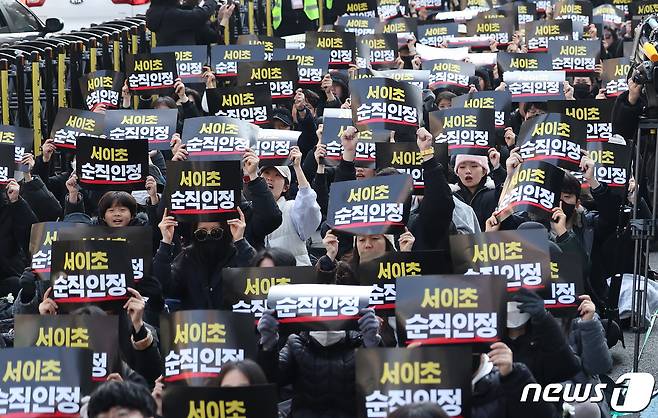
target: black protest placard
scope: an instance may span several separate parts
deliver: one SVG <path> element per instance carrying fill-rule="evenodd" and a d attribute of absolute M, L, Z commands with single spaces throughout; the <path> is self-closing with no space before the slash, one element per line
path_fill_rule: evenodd
<path fill-rule="evenodd" d="M 585 76 L 592 75 L 597 72 L 596 66 L 600 61 L 601 44 L 599 40 L 550 40 L 548 52 L 552 55 L 552 69 L 557 71 L 564 70 L 568 75 Z"/>
<path fill-rule="evenodd" d="M 357 64 L 362 68 L 384 69 L 397 68 L 396 59 L 398 55 L 398 51 L 397 38 L 395 34 L 376 34 L 374 35 L 366 35 L 359 37 L 357 45 Z"/>
<path fill-rule="evenodd" d="M 222 364 L 231 361 L 237 362 L 247 359 L 256 359 L 257 343 L 251 318 L 230 312 L 215 310 L 189 310 L 174 312 L 170 314 L 162 314 L 160 320 L 160 329 L 164 370 L 163 376 L 165 384 L 192 386 L 218 386 Z"/>
<path fill-rule="evenodd" d="M 152 229 L 147 226 L 123 226 L 119 228 L 110 226 L 79 225 L 77 228 L 68 228 L 60 229 L 56 240 L 63 241 L 96 240 L 115 241 L 125 243 L 125 247 L 127 252 L 130 256 L 133 275 L 133 280 L 136 284 L 145 276 L 149 276 L 151 271 L 152 247 Z"/>
<path fill-rule="evenodd" d="M 145 54 L 131 54 L 126 56 L 126 70 L 128 85 L 129 89 L 136 94 L 143 95 L 168 95 L 173 93 L 175 81 L 178 76 L 175 55 L 172 51 L 163 53 Z"/>
<path fill-rule="evenodd" d="M 385 21 L 379 23 L 377 33 L 392 34 L 399 34 L 404 36 L 408 36 L 412 35 L 416 33 L 418 24 L 417 19 L 413 18 L 401 17 L 396 17 L 396 18 Z"/>
<path fill-rule="evenodd" d="M 85 241 L 55 241 L 52 245 L 51 279 L 52 289 L 50 296 L 57 304 L 59 312 L 70 312 L 84 305 L 95 305 L 107 311 L 117 312 L 121 310 L 124 303 L 131 296 L 127 289 L 133 286 L 133 270 L 130 256 L 126 251 L 127 247 L 125 242 L 109 241 L 83 240 Z"/>
<path fill-rule="evenodd" d="M 209 116 L 207 117 L 185 118 L 181 141 L 186 145 L 189 160 L 240 160 L 246 150 L 254 140 L 257 133 L 257 127 L 245 121 L 221 116 Z"/>
<path fill-rule="evenodd" d="M 108 70 L 99 70 L 83 75 L 80 79 L 80 85 L 83 98 L 88 109 L 93 111 L 97 106 L 101 104 L 105 105 L 107 109 L 115 109 L 120 107 L 122 99 L 121 94 L 122 88 L 124 84 L 125 78 L 122 73 Z"/>
<path fill-rule="evenodd" d="M 410 175 L 392 175 L 361 180 L 337 182 L 332 185 L 328 207 L 327 224 L 333 229 L 358 235 L 367 235 L 402 232 L 408 218 L 408 209 L 405 204 L 412 192 L 413 182 Z"/>
<path fill-rule="evenodd" d="M 585 291 L 583 277 L 582 260 L 581 256 L 575 253 L 563 252 L 552 255 L 551 267 L 550 284 L 544 291 L 539 293 L 544 299 L 544 305 L 554 316 L 572 318 L 576 315 L 579 304 L 578 296 L 583 295 Z"/>
<path fill-rule="evenodd" d="M 516 170 L 503 190 L 499 204 L 500 212 L 499 219 L 504 219 L 512 213 L 517 212 L 527 212 L 541 220 L 547 220 L 551 219 L 553 208 L 558 207 L 559 203 L 564 171 L 552 164 L 542 161 L 528 161 L 521 164 Z"/>
<path fill-rule="evenodd" d="M 389 167 L 393 167 L 403 174 L 407 174 L 411 176 L 413 180 L 413 194 L 418 195 L 423 195 L 425 188 L 424 179 L 423 158 L 420 154 L 417 144 L 412 142 L 400 142 L 394 143 L 380 142 L 376 144 L 376 169 L 378 170 Z M 436 160 L 447 167 L 448 163 L 448 144 L 435 144 L 434 147 Z"/>
<path fill-rule="evenodd" d="M 378 0 L 377 12 L 379 17 L 384 20 L 388 20 L 397 16 L 401 12 L 399 11 L 404 11 L 404 7 L 401 3 L 401 0 Z"/>
<path fill-rule="evenodd" d="M 179 45 L 175 46 L 162 46 L 156 47 L 151 50 L 152 53 L 174 53 L 177 67 L 178 77 L 185 83 L 201 83 L 205 81 L 202 77 L 203 71 L 203 67 L 207 65 L 208 60 L 207 47 L 204 45 Z"/>
<path fill-rule="evenodd" d="M 566 20 L 582 24 L 586 27 L 592 22 L 592 3 L 587 0 L 560 0 L 553 7 L 553 14 L 556 20 Z"/>
<path fill-rule="evenodd" d="M 487 19 L 482 16 L 479 16 L 467 22 L 467 35 L 472 36 L 483 37 L 489 39 L 493 39 L 500 45 L 506 45 L 510 43 L 515 29 L 515 26 L 513 21 L 509 19 L 497 19 L 493 20 Z"/>
<path fill-rule="evenodd" d="M 76 141 L 79 136 L 96 137 L 101 137 L 104 133 L 104 126 L 105 116 L 101 114 L 89 111 L 70 108 L 59 108 L 57 114 L 53 123 L 50 136 L 53 140 L 55 146 L 59 148 L 76 149 Z"/>
<path fill-rule="evenodd" d="M 629 174 L 632 155 L 631 154 L 632 149 L 627 145 L 623 145 L 607 142 L 592 142 L 587 144 L 587 149 L 589 157 L 595 162 L 594 174 L 597 182 L 606 184 L 614 192 L 624 195 L 628 181 L 630 178 Z"/>
<path fill-rule="evenodd" d="M 571 40 L 573 36 L 573 23 L 569 20 L 536 20 L 538 21 L 528 22 L 525 26 L 527 46 L 529 52 L 547 52 L 549 45 L 549 40 Z"/>
<path fill-rule="evenodd" d="M 79 137 L 77 141 L 76 160 L 76 172 L 79 184 L 89 190 L 123 190 L 127 191 L 144 190 L 145 182 L 149 172 L 148 144 L 146 140 L 124 140 L 120 141 L 86 137 Z"/>
<path fill-rule="evenodd" d="M 120 372 L 121 362 L 118 345 L 119 333 L 118 316 L 90 315 L 15 315 L 15 334 L 14 347 L 54 347 L 85 348 L 93 350 L 91 378 L 94 382 L 105 382 L 111 373 Z"/>
<path fill-rule="evenodd" d="M 615 6 L 611 4 L 603 4 L 593 9 L 592 14 L 593 23 L 598 23 L 604 25 L 610 26 L 615 25 L 620 25 L 624 22 L 625 18 L 625 14 L 622 10 Z"/>
<path fill-rule="evenodd" d="M 658 3 L 654 0 L 644 0 L 642 1 L 634 1 L 629 4 L 629 13 L 635 18 L 657 13 L 658 13 Z"/>
<path fill-rule="evenodd" d="M 422 44 L 436 47 L 440 45 L 445 41 L 453 39 L 459 36 L 458 27 L 458 23 L 454 22 L 449 23 L 433 23 L 421 25 L 417 27 L 416 37 Z"/>
<path fill-rule="evenodd" d="M 0 185 L 5 185 L 9 183 L 14 177 L 14 173 L 16 166 L 14 159 L 14 145 L 0 144 Z"/>
<path fill-rule="evenodd" d="M 471 277 L 463 275 L 431 275 L 418 278 L 401 277 L 396 280 L 396 321 L 399 341 L 405 345 L 416 343 L 420 345 L 472 344 L 475 351 L 488 352 L 490 344 L 501 340 L 505 332 L 506 320 L 506 279 L 502 276 L 491 276 Z"/>
<path fill-rule="evenodd" d="M 277 418 L 278 414 L 277 404 L 278 396 L 276 385 L 256 385 L 254 386 L 228 387 L 195 387 L 177 386 L 167 387 L 163 394 L 162 404 L 164 418 L 202 417 Z"/>
<path fill-rule="evenodd" d="M 292 284 L 290 285 L 275 285 L 270 288 L 267 298 L 268 307 L 275 310 L 275 315 L 284 333 L 296 333 L 300 331 L 327 330 L 351 330 L 358 329 L 359 311 L 369 306 L 370 287 L 320 284 Z"/>
<path fill-rule="evenodd" d="M 472 350 L 467 346 L 442 346 L 440 347 L 394 348 L 358 349 L 355 354 L 357 395 L 359 400 L 358 414 L 359 418 L 368 418 L 385 417 L 394 410 L 404 405 L 419 402 L 428 402 L 438 405 L 449 417 L 470 418 L 471 406 L 471 368 Z"/>
<path fill-rule="evenodd" d="M 66 222 L 43 222 L 32 224 L 31 231 L 29 249 L 31 256 L 31 269 L 41 280 L 50 281 L 52 244 L 58 239 L 60 233 L 66 230 L 86 226 L 85 224 L 81 224 Z"/>
<path fill-rule="evenodd" d="M 428 70 L 399 69 L 397 70 L 378 70 L 380 71 L 373 70 L 373 76 L 389 78 L 399 81 L 404 81 L 417 87 L 422 90 L 423 89 L 428 88 L 429 82 L 430 71 Z"/>
<path fill-rule="evenodd" d="M 519 153 L 524 161 L 545 161 L 567 170 L 573 171 L 578 170 L 582 155 L 582 151 L 586 149 L 586 127 L 582 122 L 560 113 L 546 113 L 532 118 L 523 123 L 519 132 L 517 143 L 520 148 Z"/>
<path fill-rule="evenodd" d="M 512 102 L 546 102 L 552 100 L 565 100 L 564 89 L 564 79 L 559 79 L 555 73 L 558 72 L 548 72 L 520 71 L 518 72 L 508 72 L 504 74 L 504 80 L 507 85 L 507 89 L 512 95 Z"/>
<path fill-rule="evenodd" d="M 326 50 L 310 50 L 306 49 L 302 50 L 288 49 L 275 49 L 273 52 L 273 60 L 292 60 L 297 62 L 298 82 L 299 86 L 319 86 L 324 76 L 328 71 L 328 65 L 330 56 L 330 52 Z"/>
<path fill-rule="evenodd" d="M 336 11 L 338 15 L 359 16 L 365 16 L 374 18 L 377 17 L 377 0 L 341 0 L 334 4 L 338 7 Z"/>
<path fill-rule="evenodd" d="M 515 22 L 516 28 L 519 29 L 526 23 L 534 21 L 536 17 L 537 13 L 537 6 L 535 3 L 531 3 L 517 2 L 519 3 L 514 3 L 510 6 L 507 6 L 512 8 L 513 13 L 516 17 Z"/>
<path fill-rule="evenodd" d="M 0 352 L 0 372 L 3 378 L 0 388 L 0 397 L 4 400 L 0 405 L 0 414 L 6 417 L 78 417 L 82 406 L 82 398 L 90 394 L 92 389 L 91 375 L 92 371 L 92 350 L 77 348 L 35 347 L 24 347 L 22 348 L 3 348 Z"/>
<path fill-rule="evenodd" d="M 608 2 L 620 10 L 624 12 L 625 16 L 630 16 L 630 5 L 635 2 L 632 0 L 611 0 Z"/>
<path fill-rule="evenodd" d="M 440 0 L 420 0 L 416 5 L 416 10 L 419 10 L 423 8 L 430 10 L 441 9 L 445 8 L 444 7 L 444 3 Z"/>
<path fill-rule="evenodd" d="M 495 111 L 491 109 L 471 108 L 453 108 L 434 111 L 429 114 L 430 124 L 430 131 L 435 138 L 435 142 L 441 144 L 448 144 L 448 155 L 460 154 L 487 155 L 489 149 L 495 145 Z"/>
<path fill-rule="evenodd" d="M 216 77 L 220 78 L 235 77 L 238 75 L 238 62 L 259 61 L 265 59 L 265 51 L 263 45 L 213 45 L 210 50 L 211 62 L 211 67 Z"/>
<path fill-rule="evenodd" d="M 630 68 L 630 58 L 626 57 L 609 59 L 602 61 L 602 66 L 601 83 L 607 97 L 616 97 L 628 89 L 628 79 Z"/>
<path fill-rule="evenodd" d="M 545 13 L 548 7 L 552 7 L 554 0 L 531 0 L 536 6 L 536 12 L 539 13 Z"/>
<path fill-rule="evenodd" d="M 20 163 L 26 153 L 33 153 L 34 143 L 34 129 L 17 127 L 12 125 L 0 125 L 0 144 L 5 144 L 10 145 L 13 149 L 10 153 L 15 164 L 12 170 L 16 170 L 25 172 L 29 172 L 29 166 Z"/>
<path fill-rule="evenodd" d="M 549 245 L 546 232 L 541 230 L 510 230 L 490 232 L 468 235 L 450 235 L 450 249 L 455 272 L 463 273 L 467 275 L 500 275 L 507 278 L 507 292 L 516 292 L 522 287 L 533 290 L 544 289 L 550 281 L 550 268 Z"/>
<path fill-rule="evenodd" d="M 500 71 L 504 72 L 509 71 L 548 71 L 553 69 L 552 58 L 551 53 L 512 53 L 500 51 L 497 54 L 497 61 Z"/>
<path fill-rule="evenodd" d="M 283 61 L 261 61 L 239 62 L 237 81 L 238 85 L 254 85 L 263 84 L 269 87 L 271 95 L 273 101 L 292 99 L 295 93 L 298 77 L 297 65 L 296 61 L 288 60 Z"/>
<path fill-rule="evenodd" d="M 267 298 L 270 288 L 276 285 L 312 284 L 318 283 L 317 276 L 317 270 L 311 266 L 280 266 L 278 267 L 265 267 L 225 268 L 222 273 L 222 308 L 236 313 L 247 314 L 256 318 L 260 318 L 264 311 L 268 309 Z"/>
<path fill-rule="evenodd" d="M 167 181 L 164 198 L 168 213 L 183 221 L 218 221 L 238 217 L 237 206 L 240 202 L 242 185 L 242 171 L 240 167 L 240 161 L 167 161 Z"/>
<path fill-rule="evenodd" d="M 495 118 L 495 128 L 501 130 L 509 125 L 509 115 L 511 108 L 511 94 L 507 91 L 480 91 L 452 98 L 452 102 L 454 107 L 486 109 L 493 109 Z"/>
<path fill-rule="evenodd" d="M 350 88 L 352 108 L 352 118 L 354 125 L 359 131 L 364 130 L 383 131 L 381 130 L 394 131 L 399 135 L 414 136 L 422 120 L 422 102 L 421 91 L 415 86 L 408 83 L 387 78 L 375 77 L 367 79 L 355 80 L 350 82 Z"/>
<path fill-rule="evenodd" d="M 178 113 L 178 109 L 141 109 L 137 110 L 115 110 L 107 112 L 105 116 L 104 131 L 106 138 L 113 140 L 134 140 L 139 139 L 148 141 L 149 149 L 164 150 L 170 150 L 169 145 L 173 136 L 176 132 Z"/>
<path fill-rule="evenodd" d="M 548 111 L 563 114 L 581 122 L 586 125 L 586 142 L 606 142 L 610 140 L 612 136 L 612 112 L 614 104 L 614 100 L 580 99 L 576 100 L 552 101 L 548 103 Z"/>
<path fill-rule="evenodd" d="M 216 116 L 224 116 L 242 120 L 260 125 L 269 123 L 272 117 L 272 96 L 268 85 L 254 85 L 252 86 L 245 86 L 220 88 L 218 98 L 220 103 L 216 103 L 217 111 Z"/>
<path fill-rule="evenodd" d="M 452 273 L 451 263 L 447 251 L 419 251 L 401 252 L 388 252 L 384 256 L 368 261 L 359 263 L 357 274 L 360 286 L 372 286 L 369 305 L 375 309 L 379 315 L 394 315 L 396 292 L 395 282 L 397 278 L 405 276 L 420 276 L 432 274 L 447 274 Z"/>
<path fill-rule="evenodd" d="M 259 158 L 261 167 L 268 166 L 273 166 L 288 165 L 290 162 L 290 152 L 292 147 L 296 146 L 301 133 L 300 131 L 296 131 L 275 129 L 260 129 L 255 140 L 251 145 L 251 149 Z"/>
<path fill-rule="evenodd" d="M 444 89 L 452 91 L 456 94 L 463 94 L 469 92 L 469 78 L 475 75 L 475 64 L 447 59 L 431 60 L 424 63 L 423 67 L 430 70 L 429 84 L 429 88 L 433 90 L 440 89 Z"/>
<path fill-rule="evenodd" d="M 323 127 L 321 143 L 326 145 L 326 154 L 322 159 L 322 163 L 328 166 L 337 166 L 340 162 L 342 158 L 343 147 L 340 139 L 344 131 L 347 127 L 352 126 L 352 120 L 347 118 L 327 117 L 323 117 Z M 359 139 L 356 145 L 356 153 L 354 161 L 355 166 L 360 167 L 373 167 L 375 163 L 376 153 L 375 142 L 372 141 L 372 131 L 363 131 L 358 133 Z"/>
<path fill-rule="evenodd" d="M 460 10 L 468 10 L 481 12 L 491 10 L 494 6 L 494 0 L 459 0 Z"/>
<path fill-rule="evenodd" d="M 335 26 L 342 28 L 346 32 L 353 33 L 358 36 L 369 35 L 373 35 L 377 32 L 377 28 L 379 23 L 379 19 L 375 17 L 341 15 L 338 19 Z"/>
<path fill-rule="evenodd" d="M 351 64 L 355 64 L 356 37 L 354 33 L 346 32 L 341 33 L 335 32 L 306 32 L 305 49 L 313 49 L 330 50 L 330 55 L 329 68 L 346 68 Z"/>
<path fill-rule="evenodd" d="M 264 50 L 264 59 L 269 60 L 276 59 L 273 56 L 274 49 L 282 49 L 286 47 L 286 43 L 284 39 L 277 37 L 272 37 L 261 35 L 254 35 L 249 34 L 245 35 L 239 35 L 237 39 L 237 45 L 258 45 L 263 46 Z M 260 58 L 254 58 L 257 59 L 262 59 Z"/>

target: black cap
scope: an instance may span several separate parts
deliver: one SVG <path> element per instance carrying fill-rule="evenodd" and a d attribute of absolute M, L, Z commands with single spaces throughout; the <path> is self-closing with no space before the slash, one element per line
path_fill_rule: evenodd
<path fill-rule="evenodd" d="M 273 120 L 277 119 L 278 120 L 290 127 L 294 126 L 293 125 L 292 116 L 291 111 L 286 108 L 274 108 L 273 111 L 272 115 Z"/>

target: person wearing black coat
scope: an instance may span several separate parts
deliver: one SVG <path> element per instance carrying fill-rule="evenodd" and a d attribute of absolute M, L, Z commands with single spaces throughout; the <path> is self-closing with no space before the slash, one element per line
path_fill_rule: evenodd
<path fill-rule="evenodd" d="M 20 288 L 19 277 L 29 262 L 28 253 L 31 225 L 39 221 L 27 201 L 19 195 L 20 187 L 16 181 L 11 179 L 4 190 L 0 191 L 0 236 L 4 238 L 0 240 L 0 296 L 5 296 L 10 293 L 16 296 Z"/>
<path fill-rule="evenodd" d="M 645 107 L 647 103 L 646 99 L 642 93 L 643 86 L 635 83 L 632 79 L 628 79 L 628 84 L 629 90 L 622 93 L 618 96 L 613 107 L 612 116 L 613 134 L 618 134 L 628 141 L 636 137 L 640 117 L 643 113 Z"/>
<path fill-rule="evenodd" d="M 515 360 L 523 363 L 528 367 L 539 384 L 544 385 L 551 383 L 559 383 L 570 379 L 581 371 L 580 360 L 571 349 L 558 323 L 544 307 L 544 302 L 542 298 L 532 291 L 522 288 L 513 297 L 513 301 L 520 303 L 518 309 L 523 313 L 529 314 L 531 320 L 518 327 L 508 329 L 508 335 L 502 340 L 513 350 Z"/>
<path fill-rule="evenodd" d="M 180 7 L 178 0 L 153 0 L 150 7 L 146 12 L 146 21 L 147 27 L 150 31 L 155 32 L 158 46 L 185 45 L 195 45 L 197 38 L 197 32 L 207 24 L 210 18 L 217 11 L 217 4 L 215 0 L 205 0 L 203 6 L 190 9 L 185 9 Z"/>

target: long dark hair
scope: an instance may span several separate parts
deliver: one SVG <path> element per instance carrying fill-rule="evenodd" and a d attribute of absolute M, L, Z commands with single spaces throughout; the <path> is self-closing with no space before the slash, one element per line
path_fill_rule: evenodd
<path fill-rule="evenodd" d="M 263 260 L 267 259 L 271 259 L 275 266 L 296 266 L 296 260 L 293 254 L 286 250 L 285 249 L 273 247 L 274 248 L 267 248 L 259 251 L 254 257 L 250 263 L 252 267 L 258 267 Z"/>
<path fill-rule="evenodd" d="M 246 359 L 244 360 L 235 362 L 231 361 L 224 364 L 221 369 L 221 373 L 219 377 L 219 385 L 220 387 L 226 375 L 233 370 L 238 370 L 247 377 L 250 385 L 268 384 L 267 379 L 262 369 L 258 364 L 251 360 Z"/>

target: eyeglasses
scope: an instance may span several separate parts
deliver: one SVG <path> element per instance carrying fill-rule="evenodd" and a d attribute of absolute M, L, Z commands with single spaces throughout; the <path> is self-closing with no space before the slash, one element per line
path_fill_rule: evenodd
<path fill-rule="evenodd" d="M 220 240 L 223 236 L 223 229 L 219 228 L 214 228 L 209 231 L 205 229 L 198 229 L 194 231 L 194 236 L 197 241 L 202 242 L 208 240 L 208 239 L 213 240 Z"/>

